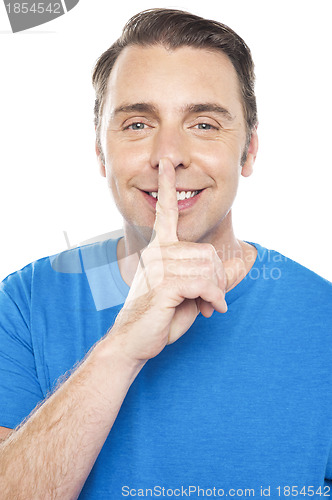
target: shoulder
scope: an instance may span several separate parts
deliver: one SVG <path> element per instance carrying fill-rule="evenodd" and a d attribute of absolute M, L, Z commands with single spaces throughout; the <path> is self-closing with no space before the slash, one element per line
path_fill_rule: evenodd
<path fill-rule="evenodd" d="M 9 293 L 17 287 L 25 289 L 29 288 L 34 280 L 40 277 L 44 280 L 63 274 L 80 274 L 83 272 L 82 259 L 82 253 L 86 252 L 86 254 L 93 255 L 100 254 L 100 248 L 103 243 L 104 246 L 106 242 L 96 243 L 80 247 L 71 248 L 59 253 L 38 259 L 28 264 L 22 268 L 8 275 L 0 284 L 0 291 Z"/>
<path fill-rule="evenodd" d="M 331 293 L 332 291 L 332 283 L 323 277 L 282 253 L 275 250 L 266 248 L 256 243 L 252 243 L 257 249 L 257 254 L 256 263 L 257 267 L 261 267 L 266 266 L 270 271 L 275 270 L 275 278 L 281 278 L 283 275 L 289 281 L 298 283 L 304 285 L 308 283 L 315 286 L 320 287 Z"/>
<path fill-rule="evenodd" d="M 116 248 L 117 240 L 110 239 L 99 242 L 95 242 L 66 250 L 57 254 L 42 258 L 30 263 L 21 269 L 7 276 L 0 285 L 0 299 L 5 303 L 9 299 L 20 307 L 24 304 L 27 308 L 33 303 L 43 303 L 52 297 L 52 300 L 63 301 L 67 299 L 74 300 L 76 296 L 90 296 L 90 288 L 93 287 L 93 295 L 95 295 L 95 288 L 104 289 L 103 283 L 105 282 L 109 285 L 114 277 L 108 270 L 110 264 L 116 260 Z"/>
<path fill-rule="evenodd" d="M 323 304 L 331 306 L 332 296 L 332 283 L 318 274 L 278 251 L 266 248 L 258 244 L 252 243 L 257 249 L 257 256 L 256 261 L 251 271 L 252 275 L 250 277 L 255 280 L 266 290 L 284 295 L 293 300 L 300 302 L 304 300 L 308 303 L 319 303 L 321 307 Z"/>
<path fill-rule="evenodd" d="M 44 275 L 48 273 L 73 274 L 79 274 L 83 273 L 85 268 L 97 267 L 104 264 L 109 263 L 113 256 L 116 255 L 116 246 L 117 240 L 106 240 L 102 241 L 80 246 L 65 250 L 56 254 L 41 258 L 28 264 L 21 269 L 10 274 L 0 283 L 3 287 L 18 281 L 25 282 L 29 282 L 37 274 L 41 273 Z"/>

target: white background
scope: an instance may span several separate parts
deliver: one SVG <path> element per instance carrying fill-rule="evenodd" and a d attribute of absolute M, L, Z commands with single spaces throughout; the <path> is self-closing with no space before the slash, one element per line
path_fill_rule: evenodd
<path fill-rule="evenodd" d="M 331 152 L 332 118 L 330 1 L 307 2 L 298 0 L 271 2 L 264 0 L 221 0 L 217 2 L 185 1 L 169 4 L 159 1 L 113 2 L 109 0 L 81 0 L 73 10 L 56 20 L 22 33 L 12 34 L 3 3 L 0 4 L 0 55 L 1 59 L 0 88 L 0 222 L 0 279 L 36 259 L 67 249 L 63 231 L 67 232 L 71 245 L 120 228 L 122 221 L 110 197 L 104 180 L 98 173 L 94 152 L 93 106 L 94 96 L 91 84 L 91 72 L 97 58 L 120 34 L 122 26 L 130 16 L 145 8 L 160 7 L 179 8 L 226 23 L 240 34 L 251 48 L 256 65 L 260 147 L 254 175 L 248 179 L 242 179 L 234 210 L 235 231 L 238 237 L 276 249 L 332 281 L 331 246 L 331 201 L 332 167 Z"/>

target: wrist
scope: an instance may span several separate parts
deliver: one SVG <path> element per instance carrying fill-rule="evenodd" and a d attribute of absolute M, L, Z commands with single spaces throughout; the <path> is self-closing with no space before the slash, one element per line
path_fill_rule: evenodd
<path fill-rule="evenodd" d="M 101 363 L 108 367 L 118 367 L 120 373 L 125 374 L 133 381 L 145 364 L 147 360 L 136 359 L 129 354 L 126 344 L 126 336 L 117 331 L 117 327 L 113 327 L 107 334 L 95 347 L 94 352 L 97 363 Z"/>

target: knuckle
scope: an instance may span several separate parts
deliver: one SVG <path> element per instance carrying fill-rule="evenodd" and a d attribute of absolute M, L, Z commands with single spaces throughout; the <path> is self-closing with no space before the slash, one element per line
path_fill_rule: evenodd
<path fill-rule="evenodd" d="M 207 258 L 212 259 L 214 258 L 216 253 L 215 249 L 213 245 L 209 243 L 205 243 L 201 245 L 203 245 L 204 253 L 205 254 Z"/>

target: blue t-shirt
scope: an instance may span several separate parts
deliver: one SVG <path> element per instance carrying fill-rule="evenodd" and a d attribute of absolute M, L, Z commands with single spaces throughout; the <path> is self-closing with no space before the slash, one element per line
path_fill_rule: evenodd
<path fill-rule="evenodd" d="M 250 273 L 232 290 L 226 294 L 228 313 L 214 312 L 210 319 L 199 315 L 186 334 L 145 365 L 130 388 L 115 423 L 83 488 L 80 499 L 115 499 L 136 497 L 191 497 L 251 496 L 277 498 L 291 496 L 321 498 L 329 495 L 329 485 L 332 480 L 332 284 L 281 254 L 254 244 L 259 252 Z M 116 257 L 116 240 L 107 240 L 36 261 L 6 278 L 0 287 L 0 425 L 14 428 L 53 390 L 59 377 L 72 368 L 111 327 L 130 289 L 121 277 Z"/>

